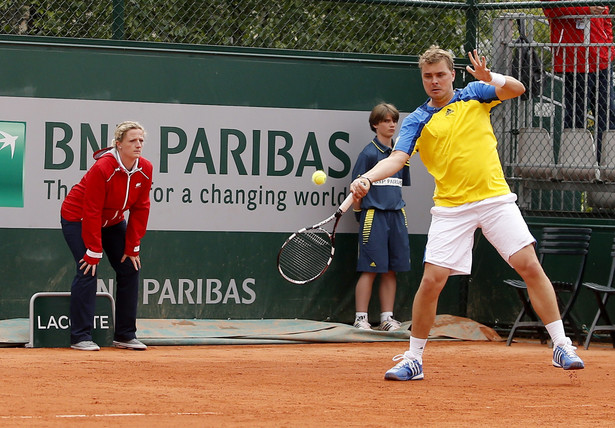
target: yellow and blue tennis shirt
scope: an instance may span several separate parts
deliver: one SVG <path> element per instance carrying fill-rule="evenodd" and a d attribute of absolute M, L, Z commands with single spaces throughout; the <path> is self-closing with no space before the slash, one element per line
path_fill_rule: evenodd
<path fill-rule="evenodd" d="M 501 103 L 495 93 L 495 87 L 476 81 L 471 83 L 462 89 L 456 89 L 450 102 L 442 108 L 432 108 L 426 102 L 404 119 L 395 148 L 412 155 L 418 152 L 424 165 L 435 180 L 434 202 L 436 206 L 452 207 L 510 193 L 510 189 L 505 179 L 497 150 L 497 141 L 492 128 L 490 113 L 493 108 Z"/>

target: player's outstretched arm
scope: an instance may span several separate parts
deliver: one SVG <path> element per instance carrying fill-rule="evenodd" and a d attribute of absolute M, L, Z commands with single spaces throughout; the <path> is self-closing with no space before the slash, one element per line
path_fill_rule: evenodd
<path fill-rule="evenodd" d="M 512 99 L 521 95 L 525 92 L 525 86 L 519 81 L 511 76 L 503 75 L 490 71 L 486 64 L 486 58 L 483 56 L 479 56 L 476 49 L 473 51 L 468 53 L 468 55 L 473 67 L 467 66 L 466 69 L 469 73 L 477 79 L 492 85 L 496 87 L 496 94 L 500 100 Z"/>
<path fill-rule="evenodd" d="M 404 167 L 410 156 L 403 151 L 398 150 L 394 150 L 390 156 L 378 162 L 374 167 L 351 183 L 350 190 L 354 195 L 356 200 L 365 196 L 371 187 L 372 183 L 391 176 Z"/>

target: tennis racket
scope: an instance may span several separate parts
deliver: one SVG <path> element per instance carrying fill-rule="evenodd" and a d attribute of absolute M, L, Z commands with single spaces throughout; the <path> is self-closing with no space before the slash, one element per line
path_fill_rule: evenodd
<path fill-rule="evenodd" d="M 335 232 L 340 219 L 352 204 L 354 195 L 350 193 L 334 214 L 322 221 L 310 227 L 304 228 L 292 234 L 284 243 L 278 253 L 277 262 L 278 269 L 282 277 L 293 284 L 305 284 L 313 281 L 323 275 L 331 263 L 335 252 Z M 321 227 L 335 220 L 331 234 Z"/>

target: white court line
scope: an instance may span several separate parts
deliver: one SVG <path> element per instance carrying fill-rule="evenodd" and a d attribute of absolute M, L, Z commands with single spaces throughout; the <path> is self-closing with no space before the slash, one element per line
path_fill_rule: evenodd
<path fill-rule="evenodd" d="M 555 404 L 551 405 L 549 404 L 546 404 L 542 405 L 526 405 L 521 407 L 528 408 L 545 408 L 562 407 L 562 405 L 560 404 Z M 578 407 L 598 407 L 598 406 L 602 407 L 602 405 L 588 404 L 576 404 L 573 406 Z"/>
<path fill-rule="evenodd" d="M 543 405 L 528 405 L 520 406 L 523 408 L 558 408 L 562 406 L 561 404 L 545 404 Z M 594 404 L 575 404 L 575 407 L 613 407 L 613 405 L 608 404 L 604 405 L 602 404 L 598 405 Z M 488 406 L 486 406 L 485 409 L 496 409 L 496 407 Z"/>
<path fill-rule="evenodd" d="M 179 412 L 175 413 L 139 413 L 95 414 L 88 415 L 86 414 L 50 415 L 35 416 L 31 415 L 14 416 L 6 415 L 0 416 L 0 419 L 33 419 L 56 418 L 109 418 L 124 417 L 147 416 L 191 416 L 214 415 L 219 415 L 222 413 L 212 412 Z"/>

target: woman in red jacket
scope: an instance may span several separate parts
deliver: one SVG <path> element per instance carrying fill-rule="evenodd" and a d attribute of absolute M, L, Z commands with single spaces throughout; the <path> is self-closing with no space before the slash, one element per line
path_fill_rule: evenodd
<path fill-rule="evenodd" d="M 104 250 L 116 274 L 115 319 L 114 346 L 128 349 L 145 350 L 147 346 L 136 339 L 136 316 L 138 300 L 138 287 L 141 264 L 139 255 L 141 238 L 145 235 L 150 209 L 150 191 L 152 183 L 152 164 L 140 155 L 144 144 L 145 130 L 139 123 L 128 121 L 119 124 L 115 131 L 113 146 L 96 154 L 97 161 L 87 172 L 78 184 L 71 189 L 61 207 L 61 222 L 63 234 L 76 262 L 76 272 L 71 288 L 70 316 L 71 320 L 71 345 L 73 349 L 93 351 L 101 349 L 92 339 L 97 283 L 96 269 Z M 124 216 L 125 210 L 130 212 L 128 222 Z"/>
<path fill-rule="evenodd" d="M 609 6 L 574 6 L 567 7 L 543 8 L 544 13 L 549 19 L 551 44 L 554 44 L 553 51 L 554 72 L 564 74 L 564 101 L 565 105 L 564 128 L 585 128 L 587 112 L 592 111 L 597 123 L 598 161 L 600 156 L 602 133 L 607 129 L 615 129 L 615 93 L 611 73 L 612 68 L 611 64 L 615 57 L 611 17 L 589 16 L 609 14 Z M 585 40 L 586 31 L 589 37 L 589 47 Z"/>

